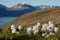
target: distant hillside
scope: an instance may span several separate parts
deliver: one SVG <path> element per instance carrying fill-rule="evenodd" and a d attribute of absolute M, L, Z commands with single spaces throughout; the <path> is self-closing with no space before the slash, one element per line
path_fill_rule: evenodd
<path fill-rule="evenodd" d="M 21 16 L 14 20 L 4 25 L 3 27 L 10 27 L 11 24 L 15 24 L 16 26 L 19 25 L 27 26 L 31 26 L 37 23 L 38 22 L 40 22 L 42 24 L 49 21 L 50 20 L 54 21 L 54 23 L 60 24 L 60 8 L 48 8 L 50 9 L 38 10 L 34 12 L 29 13 Z"/>
<path fill-rule="evenodd" d="M 4 10 L 8 8 L 7 7 L 1 4 L 0 5 L 0 10 Z"/>
<path fill-rule="evenodd" d="M 31 5 L 22 3 L 19 3 L 15 5 L 9 8 L 8 8 L 5 6 L 1 4 L 0 5 L 0 17 L 17 17 L 27 13 L 32 12 L 38 10 L 50 8 L 59 8 L 59 6 L 55 6 L 45 5 L 36 6 L 36 7 Z"/>
<path fill-rule="evenodd" d="M 60 6 L 56 6 L 50 5 L 41 5 L 37 6 L 38 9 L 42 9 L 53 8 L 60 8 Z"/>
<path fill-rule="evenodd" d="M 16 4 L 15 6 L 8 8 L 7 7 L 4 11 L 4 9 L 0 9 L 0 17 L 17 17 L 26 13 L 31 12 L 35 10 L 36 10 L 36 8 L 30 5 L 26 4 L 18 3 L 20 4 Z M 4 6 L 0 6 L 0 7 L 5 8 Z"/>
<path fill-rule="evenodd" d="M 8 8 L 5 6 L 1 4 L 0 4 L 0 18 L 2 16 L 2 14 L 5 14 L 6 13 L 6 9 Z M 4 16 L 4 15 L 3 16 Z"/>

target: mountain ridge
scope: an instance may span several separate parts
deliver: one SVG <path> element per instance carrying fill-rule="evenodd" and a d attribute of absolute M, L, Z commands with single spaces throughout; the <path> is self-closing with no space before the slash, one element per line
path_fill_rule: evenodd
<path fill-rule="evenodd" d="M 18 4 L 10 8 L 5 9 L 7 10 L 2 10 L 0 9 L 1 10 L 0 13 L 0 17 L 6 17 L 4 16 L 9 17 L 17 17 L 26 13 L 31 12 L 35 10 L 36 10 L 35 7 L 32 6 L 27 4 L 21 5 L 23 4 Z M 18 8 L 21 6 L 22 6 L 22 8 Z"/>
<path fill-rule="evenodd" d="M 51 7 L 48 5 L 44 6 L 46 5 L 38 6 L 34 7 L 36 6 L 34 6 L 22 3 L 19 3 L 9 8 L 4 9 L 6 10 L 1 10 L 0 8 L 0 17 L 17 17 L 27 13 L 32 12 L 38 10 L 40 10 L 50 8 L 60 8 L 57 6 L 51 6 Z M 4 6 L 4 5 L 3 4 L 3 6 Z"/>

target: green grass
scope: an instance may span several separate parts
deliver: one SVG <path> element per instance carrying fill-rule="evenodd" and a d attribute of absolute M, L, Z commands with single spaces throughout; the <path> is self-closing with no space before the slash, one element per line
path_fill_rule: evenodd
<path fill-rule="evenodd" d="M 41 29 L 42 28 L 40 28 L 38 33 L 35 35 L 34 34 L 28 35 L 26 32 L 26 28 L 25 28 L 21 31 L 19 31 L 19 34 L 13 34 L 11 33 L 11 29 L 10 28 L 8 29 L 6 28 L 2 31 L 5 33 L 1 34 L 0 35 L 0 39 L 11 39 L 12 38 L 14 40 L 55 40 L 60 39 L 60 30 L 55 36 L 51 36 L 47 38 L 46 37 L 42 37 L 42 36 L 41 33 L 42 35 Z M 57 24 L 56 25 L 57 27 Z M 17 31 L 18 31 L 18 30 L 17 29 Z"/>

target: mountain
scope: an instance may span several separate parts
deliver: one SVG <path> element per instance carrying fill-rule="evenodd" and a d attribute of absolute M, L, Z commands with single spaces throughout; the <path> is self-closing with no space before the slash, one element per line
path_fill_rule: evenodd
<path fill-rule="evenodd" d="M 12 7 L 6 9 L 6 12 L 2 13 L 0 11 L 1 16 L 0 14 L 0 17 L 6 17 L 4 16 L 9 17 L 17 17 L 26 13 L 31 12 L 36 10 L 36 8 L 32 6 L 27 4 L 20 3 Z"/>
<path fill-rule="evenodd" d="M 35 8 L 33 6 L 26 4 L 22 3 L 18 3 L 18 4 L 8 9 L 11 10 L 24 10 L 32 8 Z"/>
<path fill-rule="evenodd" d="M 1 4 L 0 5 L 0 17 L 17 17 L 27 13 L 32 12 L 38 10 L 46 9 L 51 8 L 59 8 L 59 6 L 54 6 L 46 5 L 34 6 L 22 3 L 19 3 L 15 5 L 9 8 L 8 8 L 5 6 Z"/>
<path fill-rule="evenodd" d="M 50 5 L 41 5 L 36 7 L 39 9 L 43 9 L 52 8 L 60 8 L 60 6 L 56 6 Z"/>
<path fill-rule="evenodd" d="M 0 4 L 0 17 L 5 15 L 2 14 L 4 14 L 8 11 L 6 11 L 7 7 L 2 4 Z"/>
<path fill-rule="evenodd" d="M 48 8 L 50 9 L 38 10 L 34 12 L 28 13 L 21 16 L 12 21 L 11 21 L 3 26 L 4 27 L 10 27 L 10 25 L 15 24 L 16 26 L 21 25 L 26 27 L 31 26 L 37 23 L 38 22 L 40 22 L 42 24 L 48 22 L 50 20 L 54 22 L 55 23 L 60 24 L 60 8 Z"/>
<path fill-rule="evenodd" d="M 2 4 L 0 4 L 0 10 L 4 10 L 8 8 Z"/>

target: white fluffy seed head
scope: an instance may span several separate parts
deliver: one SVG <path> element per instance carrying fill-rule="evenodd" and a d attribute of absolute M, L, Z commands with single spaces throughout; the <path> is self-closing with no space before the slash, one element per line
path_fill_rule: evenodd
<path fill-rule="evenodd" d="M 18 27 L 19 30 L 22 30 L 23 28 L 20 24 Z"/>
<path fill-rule="evenodd" d="M 33 28 L 29 27 L 28 26 L 27 31 L 31 31 L 32 29 Z"/>
<path fill-rule="evenodd" d="M 47 38 L 51 36 L 47 34 L 46 37 Z"/>
<path fill-rule="evenodd" d="M 39 30 L 34 30 L 34 32 L 33 30 L 34 34 L 38 33 Z"/>
<path fill-rule="evenodd" d="M 36 26 L 33 26 L 33 31 L 36 30 Z"/>
<path fill-rule="evenodd" d="M 53 27 L 54 27 L 54 24 L 51 24 L 48 26 Z"/>
<path fill-rule="evenodd" d="M 34 34 L 38 33 L 39 29 L 39 27 L 40 26 L 36 25 L 32 27 L 34 28 L 32 29 Z"/>
<path fill-rule="evenodd" d="M 42 25 L 38 22 L 37 25 L 38 26 Z"/>
<path fill-rule="evenodd" d="M 53 32 L 54 28 L 55 27 L 52 27 L 48 26 L 47 29 L 49 32 Z"/>
<path fill-rule="evenodd" d="M 55 33 L 50 32 L 49 35 L 55 35 Z"/>
<path fill-rule="evenodd" d="M 12 34 L 16 33 L 16 29 L 12 29 Z"/>
<path fill-rule="evenodd" d="M 45 32 L 48 30 L 45 28 L 40 29 Z"/>
<path fill-rule="evenodd" d="M 45 33 L 42 33 L 43 38 L 45 35 Z"/>
<path fill-rule="evenodd" d="M 12 24 L 11 27 L 11 29 L 16 29 L 15 25 Z"/>
<path fill-rule="evenodd" d="M 48 22 L 49 25 L 54 23 L 51 21 Z"/>
<path fill-rule="evenodd" d="M 30 27 L 29 27 L 27 29 L 27 34 L 30 34 L 30 36 L 32 32 L 32 28 Z"/>
<path fill-rule="evenodd" d="M 54 30 L 55 33 L 57 33 L 59 29 L 57 28 L 59 27 L 55 27 Z"/>
<path fill-rule="evenodd" d="M 48 31 L 52 32 L 54 29 L 54 24 L 50 24 L 47 28 Z"/>
<path fill-rule="evenodd" d="M 42 27 L 45 28 L 49 25 L 47 24 L 43 24 Z"/>
<path fill-rule="evenodd" d="M 43 31 L 47 31 L 47 28 L 48 24 L 43 24 L 42 27 L 41 31 L 42 30 Z"/>
<path fill-rule="evenodd" d="M 33 30 L 39 30 L 39 26 L 38 25 L 34 25 L 36 26 L 33 26 Z"/>

